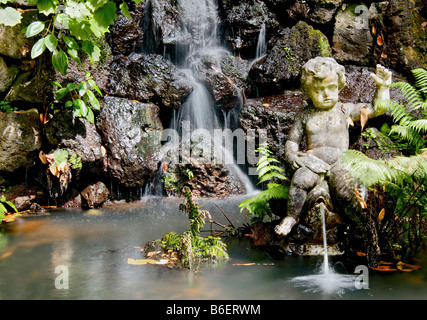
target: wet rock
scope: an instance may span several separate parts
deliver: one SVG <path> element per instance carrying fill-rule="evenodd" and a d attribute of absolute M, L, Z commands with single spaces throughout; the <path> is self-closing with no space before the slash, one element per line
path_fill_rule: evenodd
<path fill-rule="evenodd" d="M 224 16 L 224 23 L 226 27 L 225 34 L 226 40 L 230 45 L 234 53 L 239 55 L 245 59 L 254 59 L 256 56 L 256 50 L 259 36 L 264 23 L 266 37 L 266 41 L 276 34 L 280 28 L 280 26 L 276 19 L 274 14 L 272 14 L 264 3 L 255 1 L 251 2 L 242 2 L 242 1 L 233 3 L 230 1 L 223 2 L 224 8 L 223 7 Z"/>
<path fill-rule="evenodd" d="M 5 191 L 0 192 L 0 195 L 5 197 L 9 201 L 13 203 L 18 211 L 24 211 L 30 209 L 30 207 L 37 204 L 37 202 L 41 200 L 43 196 L 43 192 L 34 186 L 30 186 L 25 184 L 20 184 L 12 186 Z"/>
<path fill-rule="evenodd" d="M 105 184 L 101 182 L 97 182 L 97 183 L 89 186 L 84 189 L 81 193 L 82 197 L 86 200 L 87 206 L 90 208 L 97 208 L 101 206 L 105 201 L 107 201 L 110 193 L 108 189 L 105 185 Z"/>
<path fill-rule="evenodd" d="M 121 13 L 119 13 L 117 18 L 114 23 L 113 27 L 111 28 L 112 48 L 112 53 L 115 55 L 128 55 L 137 49 L 141 47 L 141 43 L 143 38 L 143 12 L 146 5 L 147 1 L 141 1 L 138 5 L 134 1 L 125 1 L 128 6 L 129 12 L 132 18 L 130 19 Z"/>
<path fill-rule="evenodd" d="M 30 109 L 32 110 L 7 113 L 0 113 L 0 170 L 11 172 L 21 168 L 30 167 L 33 163 L 42 144 L 42 138 L 39 115 L 37 109 Z"/>
<path fill-rule="evenodd" d="M 8 66 L 2 57 L 0 57 L 0 93 L 4 92 L 10 88 L 19 71 L 18 67 L 16 65 L 12 65 Z"/>
<path fill-rule="evenodd" d="M 306 21 L 310 23 L 322 25 L 332 21 L 335 13 L 342 4 L 344 0 L 308 0 L 304 1 L 296 0 L 265 0 L 266 3 L 271 9 L 280 19 L 284 23 L 295 22 L 301 20 Z"/>
<path fill-rule="evenodd" d="M 192 65 L 195 78 L 199 81 L 204 83 L 211 91 L 218 107 L 226 110 L 233 108 L 241 96 L 241 92 L 247 88 L 247 77 L 249 66 L 249 62 L 232 56 L 227 52 L 223 52 L 221 55 L 211 56 L 207 54 L 201 57 L 198 57 L 198 62 Z"/>
<path fill-rule="evenodd" d="M 307 98 L 299 91 L 287 91 L 280 95 L 270 96 L 259 98 L 247 99 L 245 104 L 240 113 L 240 124 L 245 131 L 263 129 L 267 130 L 267 141 L 276 158 L 284 164 L 284 144 L 294 121 L 295 114 L 305 106 L 307 102 Z M 253 167 L 256 163 L 256 159 L 249 161 Z M 259 136 L 256 133 L 256 138 Z"/>
<path fill-rule="evenodd" d="M 371 27 L 374 32 L 375 41 L 374 52 L 374 56 L 377 62 L 383 65 L 389 66 L 395 70 L 406 74 L 410 74 L 410 70 L 417 68 L 427 68 L 427 33 L 423 24 L 425 18 L 420 13 L 425 7 L 425 3 L 420 1 L 391 0 L 387 2 L 373 3 L 370 8 L 371 14 Z"/>
<path fill-rule="evenodd" d="M 107 150 L 108 158 L 108 170 L 112 176 L 120 183 L 128 187 L 141 186 L 145 183 L 147 179 L 153 176 L 157 170 L 157 152 L 161 146 L 161 135 L 163 128 L 158 115 L 159 107 L 150 103 L 142 103 L 121 98 L 108 96 L 104 98 L 104 106 L 99 117 L 99 126 L 104 143 Z"/>
<path fill-rule="evenodd" d="M 96 129 L 95 124 L 91 123 L 85 118 L 74 118 L 71 110 L 56 114 L 44 127 L 44 132 L 47 142 L 56 148 L 66 149 L 70 154 L 75 153 L 81 158 L 82 164 L 82 169 L 86 172 L 101 174 L 104 169 L 104 156 L 102 150 L 102 143 L 101 138 Z"/>
<path fill-rule="evenodd" d="M 21 72 L 17 75 L 4 100 L 11 102 L 37 103 L 40 104 L 46 101 L 47 97 L 49 97 L 51 92 L 50 91 L 49 81 L 51 80 L 51 69 L 45 58 L 43 57 L 35 61 L 31 61 L 25 64 L 20 66 Z"/>
<path fill-rule="evenodd" d="M 174 50 L 181 28 L 181 26 L 178 21 L 178 17 L 177 0 L 153 0 L 148 2 L 145 9 L 143 26 L 145 31 L 144 36 L 143 46 L 146 51 L 161 54 L 167 53 L 173 55 L 174 55 Z"/>
<path fill-rule="evenodd" d="M 24 28 L 29 25 L 36 16 L 33 12 L 25 12 L 21 20 L 21 23 L 14 26 L 5 26 L 4 24 L 0 24 L 0 55 L 7 56 L 16 59 L 20 59 L 28 57 L 30 52 L 33 41 L 32 39 L 26 37 L 22 30 Z"/>
<path fill-rule="evenodd" d="M 371 52 L 373 45 L 373 40 L 368 22 L 361 22 L 361 12 L 355 10 L 361 6 L 356 4 L 354 5 L 347 5 L 345 10 L 339 10 L 336 16 L 333 38 L 333 56 L 339 63 L 368 64 L 371 62 Z M 367 7 L 364 14 L 367 20 L 369 17 L 369 13 Z"/>
<path fill-rule="evenodd" d="M 155 102 L 167 107 L 178 108 L 191 92 L 192 88 L 185 74 L 177 69 L 173 64 L 159 55 L 152 54 L 146 55 L 133 53 L 127 57 L 123 56 L 119 56 L 115 57 L 111 65 L 111 72 L 107 91 L 109 95 L 128 98 L 144 102 Z"/>
<path fill-rule="evenodd" d="M 375 69 L 373 68 L 354 66 L 350 65 L 345 67 L 346 85 L 339 93 L 339 98 L 341 102 L 345 103 L 349 102 L 354 103 L 372 103 L 376 88 L 375 82 L 370 75 L 370 73 L 375 73 Z M 390 98 L 400 103 L 404 103 L 404 100 L 400 92 L 397 88 L 390 88 Z M 403 81 L 402 77 L 395 73 L 393 73 L 393 82 Z"/>
<path fill-rule="evenodd" d="M 264 61 L 259 62 L 254 64 L 249 72 L 249 76 L 252 82 L 257 89 L 258 94 L 267 95 L 277 93 L 290 86 L 299 87 L 299 78 L 302 65 L 308 60 L 317 56 L 331 56 L 331 51 L 327 37 L 304 22 L 300 21 L 294 27 L 285 29 L 282 37 L 278 40 Z"/>

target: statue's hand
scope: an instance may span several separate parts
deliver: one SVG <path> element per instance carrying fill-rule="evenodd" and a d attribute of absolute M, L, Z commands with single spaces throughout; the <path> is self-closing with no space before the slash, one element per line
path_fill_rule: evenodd
<path fill-rule="evenodd" d="M 377 63 L 376 70 L 376 74 L 371 73 L 371 75 L 375 82 L 378 87 L 388 87 L 391 85 L 392 81 L 392 72 L 386 68 L 378 64 Z"/>
<path fill-rule="evenodd" d="M 316 173 L 325 173 L 330 170 L 330 165 L 324 161 L 317 157 L 309 153 L 297 152 L 296 156 L 293 160 L 293 164 L 295 168 L 305 167 Z"/>

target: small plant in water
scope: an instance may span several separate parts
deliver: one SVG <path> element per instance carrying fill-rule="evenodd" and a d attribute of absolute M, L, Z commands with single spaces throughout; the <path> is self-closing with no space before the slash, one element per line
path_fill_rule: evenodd
<path fill-rule="evenodd" d="M 206 238 L 200 236 L 201 229 L 205 223 L 205 219 L 212 219 L 208 210 L 201 210 L 199 206 L 193 201 L 191 191 L 188 187 L 184 186 L 182 192 L 185 198 L 185 202 L 179 205 L 179 209 L 187 213 L 190 221 L 190 228 L 182 234 L 178 234 L 174 232 L 167 233 L 160 239 L 149 242 L 145 248 L 147 257 L 151 258 L 160 255 L 161 258 L 168 260 L 185 268 L 192 269 L 197 266 L 202 262 L 220 260 L 229 260 L 226 244 L 222 242 L 219 237 L 209 236 Z"/>

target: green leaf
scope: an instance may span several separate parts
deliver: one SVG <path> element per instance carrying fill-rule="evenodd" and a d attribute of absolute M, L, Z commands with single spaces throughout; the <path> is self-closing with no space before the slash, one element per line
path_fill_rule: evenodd
<path fill-rule="evenodd" d="M 10 7 L 5 7 L 7 8 L 0 8 L 0 25 L 3 24 L 6 26 L 14 26 L 20 23 L 22 18 L 22 14 L 20 12 L 15 9 Z"/>
<path fill-rule="evenodd" d="M 90 22 L 92 32 L 98 37 L 102 36 L 109 31 L 109 27 L 113 24 L 116 17 L 116 12 L 117 8 L 114 2 L 108 2 L 102 7 L 97 10 L 94 14 L 93 18 Z"/>
<path fill-rule="evenodd" d="M 51 84 L 60 88 L 62 88 L 62 85 L 56 81 L 51 81 Z"/>
<path fill-rule="evenodd" d="M 132 17 L 129 12 L 128 5 L 124 2 L 123 1 L 120 5 L 120 9 L 123 15 L 131 20 L 132 20 Z"/>
<path fill-rule="evenodd" d="M 99 61 L 100 55 L 100 50 L 92 41 L 86 40 L 82 43 L 82 50 L 86 52 L 89 56 L 91 62 L 94 63 L 98 61 Z"/>
<path fill-rule="evenodd" d="M 56 49 L 58 43 L 57 38 L 52 34 L 50 34 L 45 37 L 45 44 L 48 49 L 50 52 L 54 52 Z"/>
<path fill-rule="evenodd" d="M 39 10 L 40 13 L 42 13 L 47 16 L 53 13 L 55 13 L 56 9 L 57 6 L 59 2 L 56 0 L 38 0 L 37 2 L 37 6 Z"/>
<path fill-rule="evenodd" d="M 67 28 L 69 28 L 69 24 L 71 19 L 70 18 L 67 14 L 62 13 L 58 13 L 55 19 L 55 25 L 61 25 Z"/>
<path fill-rule="evenodd" d="M 78 85 L 76 83 L 72 82 L 71 82 L 67 84 L 67 87 L 69 91 L 72 91 L 77 89 L 78 87 Z"/>
<path fill-rule="evenodd" d="M 26 30 L 26 37 L 32 37 L 38 34 L 45 29 L 45 25 L 43 22 L 39 21 L 35 21 L 29 25 L 28 26 Z"/>
<path fill-rule="evenodd" d="M 56 99 L 59 100 L 61 99 L 69 93 L 69 92 L 68 88 L 63 88 L 59 89 L 56 93 Z"/>
<path fill-rule="evenodd" d="M 66 4 L 65 13 L 71 17 L 71 18 L 75 18 L 77 22 L 82 22 L 82 21 L 87 19 L 88 16 L 91 16 L 91 13 L 86 6 L 84 2 L 77 2 L 70 0 L 66 2 Z"/>
<path fill-rule="evenodd" d="M 76 41 L 71 37 L 66 36 L 62 36 L 62 38 L 68 47 L 75 50 L 79 50 L 80 48 Z"/>
<path fill-rule="evenodd" d="M 92 79 L 88 79 L 88 82 L 92 89 L 94 89 L 101 97 L 102 95 L 102 93 L 98 86 L 96 84 L 94 80 Z"/>
<path fill-rule="evenodd" d="M 55 69 L 62 73 L 64 75 L 66 75 L 68 67 L 68 60 L 67 56 L 63 50 L 61 49 L 54 51 L 54 52 L 52 56 L 52 63 Z"/>
<path fill-rule="evenodd" d="M 61 164 L 62 163 L 68 160 L 68 155 L 69 157 L 68 151 L 64 149 L 59 149 L 54 152 L 54 160 L 57 166 L 59 167 Z"/>
<path fill-rule="evenodd" d="M 88 109 L 86 105 L 83 100 L 79 99 L 75 99 L 77 100 L 73 100 L 74 115 L 77 117 L 86 117 L 88 113 Z"/>
<path fill-rule="evenodd" d="M 90 89 L 89 91 L 88 89 L 87 94 L 89 101 L 94 109 L 99 110 L 100 110 L 100 105 L 98 100 L 95 96 L 94 94 Z"/>
<path fill-rule="evenodd" d="M 78 86 L 78 92 L 80 96 L 80 97 L 84 97 L 83 96 L 87 91 L 87 86 L 86 82 L 82 81 L 84 82 L 81 82 Z"/>
<path fill-rule="evenodd" d="M 94 115 L 93 111 L 89 108 L 87 108 L 88 111 L 86 116 L 85 116 L 88 121 L 92 123 L 94 123 Z"/>
<path fill-rule="evenodd" d="M 31 52 L 31 58 L 34 59 L 39 56 L 45 51 L 46 47 L 45 42 L 45 38 L 40 38 L 33 46 Z"/>
<path fill-rule="evenodd" d="M 75 19 L 70 19 L 69 23 L 69 27 L 68 27 L 71 33 L 76 39 L 81 40 L 85 40 L 92 36 L 92 32 L 91 27 L 89 21 L 86 20 L 79 22 Z"/>
<path fill-rule="evenodd" d="M 87 2 L 87 6 L 93 10 L 91 11 L 95 11 L 99 8 L 105 5 L 109 0 L 88 0 Z"/>
<path fill-rule="evenodd" d="M 70 48 L 68 48 L 67 51 L 68 55 L 75 61 L 78 63 L 82 62 L 81 61 L 78 55 L 78 51 L 74 49 Z"/>

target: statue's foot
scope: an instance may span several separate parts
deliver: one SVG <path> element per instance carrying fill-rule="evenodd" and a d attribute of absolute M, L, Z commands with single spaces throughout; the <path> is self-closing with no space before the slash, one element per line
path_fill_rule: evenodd
<path fill-rule="evenodd" d="M 289 234 L 293 227 L 297 222 L 294 218 L 287 216 L 289 217 L 285 217 L 280 224 L 279 224 L 274 228 L 275 232 L 279 235 L 285 236 Z"/>

